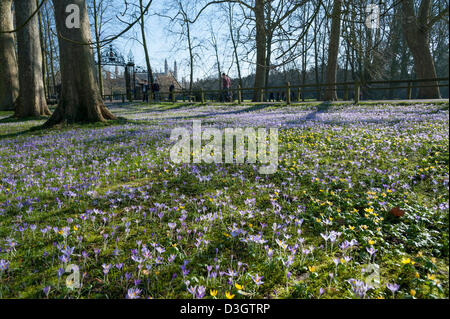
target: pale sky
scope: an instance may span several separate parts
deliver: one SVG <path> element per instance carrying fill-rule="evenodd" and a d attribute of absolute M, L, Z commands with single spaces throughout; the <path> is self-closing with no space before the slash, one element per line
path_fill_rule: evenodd
<path fill-rule="evenodd" d="M 164 60 L 167 58 L 170 69 L 173 69 L 175 59 L 178 64 L 179 81 L 183 77 L 189 78 L 189 70 L 188 61 L 189 55 L 186 49 L 187 45 L 185 40 L 181 41 L 176 35 L 171 34 L 167 29 L 169 25 L 169 19 L 158 16 L 153 13 L 158 12 L 162 12 L 164 9 L 165 0 L 154 0 L 150 10 L 151 16 L 146 16 L 146 35 L 152 69 L 156 72 L 164 70 Z M 232 54 L 230 43 L 226 43 L 228 28 L 219 21 L 218 7 L 212 7 L 206 10 L 204 16 L 194 24 L 192 31 L 193 36 L 202 44 L 203 48 L 196 50 L 201 60 L 197 60 L 195 64 L 194 77 L 194 82 L 198 79 L 217 74 L 214 51 L 209 43 L 210 33 L 209 29 L 212 24 L 219 42 L 220 57 L 223 71 L 228 72 L 232 63 L 229 56 Z M 119 39 L 112 44 L 119 49 L 126 59 L 131 49 L 136 64 L 145 68 L 145 57 L 142 45 L 132 38 L 136 35 L 141 41 L 140 26 L 136 24 L 135 28 Z M 124 25 L 114 18 L 114 27 L 116 31 L 124 28 Z M 230 72 L 232 76 L 236 74 L 234 65 Z M 243 71 L 249 69 L 242 65 Z M 124 0 L 117 0 L 119 4 Z M 214 14 L 212 18 L 210 14 Z"/>

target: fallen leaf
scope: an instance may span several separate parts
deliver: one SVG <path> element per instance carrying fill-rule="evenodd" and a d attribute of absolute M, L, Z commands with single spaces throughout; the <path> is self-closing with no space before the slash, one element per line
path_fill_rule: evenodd
<path fill-rule="evenodd" d="M 395 217 L 400 217 L 404 216 L 405 212 L 398 207 L 395 207 L 389 211 L 389 215 L 390 214 Z"/>

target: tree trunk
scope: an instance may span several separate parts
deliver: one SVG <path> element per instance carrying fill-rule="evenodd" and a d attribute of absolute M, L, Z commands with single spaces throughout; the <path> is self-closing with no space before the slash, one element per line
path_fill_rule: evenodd
<path fill-rule="evenodd" d="M 96 0 L 93 1 L 94 23 L 94 29 L 96 45 L 95 46 L 97 58 L 97 70 L 98 84 L 100 92 L 100 93 L 103 97 L 104 91 L 103 77 L 102 70 L 101 50 L 100 35 L 100 28 L 98 18 L 98 9 Z"/>
<path fill-rule="evenodd" d="M 59 35 L 60 63 L 61 69 L 61 97 L 58 106 L 53 115 L 44 126 L 52 126 L 61 123 L 90 122 L 102 122 L 112 119 L 116 118 L 106 107 L 103 102 L 99 88 L 96 80 L 93 53 L 89 45 L 80 44 L 91 42 L 91 36 L 89 20 L 85 0 L 53 0 L 55 11 L 56 28 Z M 80 28 L 67 28 L 66 23 L 67 13 L 65 12 L 66 8 L 69 4 L 74 4 L 78 6 L 80 10 Z"/>
<path fill-rule="evenodd" d="M 389 79 L 394 80 L 398 79 L 398 73 L 400 63 L 397 57 L 399 53 L 400 45 L 400 38 L 401 28 L 399 28 L 398 18 L 399 16 L 397 8 L 394 8 L 394 13 L 391 26 L 392 31 L 390 38 L 390 43 L 389 45 L 391 57 L 389 75 Z M 394 98 L 395 88 L 396 85 L 393 83 L 388 84 L 390 88 L 388 95 L 388 99 L 390 100 Z"/>
<path fill-rule="evenodd" d="M 46 19 L 45 15 L 43 13 L 41 16 L 41 24 L 40 22 L 41 27 L 42 43 L 41 41 L 42 46 L 43 64 L 45 67 L 45 75 L 43 80 L 44 80 L 46 96 L 47 98 L 47 103 L 50 99 L 50 77 L 48 53 L 49 49 L 48 48 L 48 41 L 46 29 L 45 27 L 46 23 L 45 19 Z"/>
<path fill-rule="evenodd" d="M 45 3 L 44 7 L 46 16 L 46 22 L 47 20 L 46 27 L 47 37 L 49 41 L 49 51 L 48 49 L 49 55 L 49 59 L 51 76 L 52 84 L 52 90 L 48 90 L 51 92 L 51 96 L 56 94 L 56 81 L 54 67 L 54 48 L 53 44 L 52 35 L 50 31 L 50 22 L 47 5 Z"/>
<path fill-rule="evenodd" d="M 42 52 L 40 41 L 38 18 L 36 14 L 24 27 L 17 32 L 18 50 L 19 80 L 20 90 L 15 112 L 15 116 L 19 118 L 30 117 L 37 117 L 51 114 L 48 108 L 46 100 L 43 77 Z M 20 26 L 24 24 L 27 19 L 37 10 L 36 0 L 23 0 L 19 1 L 15 1 L 16 24 Z"/>
<path fill-rule="evenodd" d="M 265 7 L 265 0 L 255 0 L 255 5 L 254 9 L 256 22 L 256 48 L 257 52 L 256 69 L 254 87 L 256 89 L 264 88 L 265 84 L 266 57 L 266 43 L 265 20 L 265 15 L 264 11 Z M 253 101 L 255 102 L 260 101 L 261 97 L 257 89 L 254 94 Z"/>
<path fill-rule="evenodd" d="M 307 59 L 306 44 L 308 40 L 307 33 L 304 38 L 303 40 L 302 38 L 302 85 L 305 85 L 306 83 L 307 64 Z M 304 93 L 303 94 L 304 96 Z"/>
<path fill-rule="evenodd" d="M 192 96 L 193 83 L 194 75 L 194 57 L 192 45 L 190 29 L 190 22 L 186 20 L 185 22 L 186 24 L 186 30 L 187 34 L 186 34 L 188 42 L 189 57 L 190 65 L 190 78 L 189 91 L 189 95 Z"/>
<path fill-rule="evenodd" d="M 403 30 L 405 38 L 414 60 L 414 68 L 418 79 L 432 79 L 437 78 L 437 76 L 429 44 L 430 32 L 431 26 L 428 26 L 432 2 L 431 0 L 421 0 L 417 18 L 414 11 L 414 5 L 413 0 L 402 0 L 403 26 Z M 436 99 L 441 97 L 437 82 L 424 82 L 419 85 L 430 86 L 430 87 L 419 88 L 418 97 L 420 99 Z"/>
<path fill-rule="evenodd" d="M 318 42 L 320 39 L 320 26 L 318 20 L 318 16 L 315 17 L 314 28 L 314 71 L 316 87 L 317 89 L 316 94 L 317 100 L 320 100 L 320 90 L 319 83 L 320 85 L 319 72 L 319 62 L 318 64 L 319 55 Z"/>
<path fill-rule="evenodd" d="M 334 0 L 332 15 L 332 21 L 330 39 L 328 51 L 328 59 L 326 73 L 326 83 L 333 83 L 333 85 L 326 88 L 325 97 L 325 101 L 333 101 L 337 100 L 336 76 L 338 67 L 338 63 L 337 62 L 338 58 L 340 38 L 341 22 L 341 10 L 342 0 Z"/>
<path fill-rule="evenodd" d="M 271 60 L 272 56 L 271 57 L 272 49 L 272 34 L 268 34 L 267 36 L 266 49 L 266 57 L 265 57 L 267 68 L 266 66 L 265 73 L 265 83 L 264 88 L 267 89 L 269 85 L 270 71 Z"/>
<path fill-rule="evenodd" d="M 152 88 L 154 81 L 154 79 L 152 69 L 151 67 L 149 54 L 148 49 L 145 32 L 144 13 L 144 8 L 142 0 L 139 0 L 140 16 L 141 21 L 140 22 L 141 30 L 141 34 L 143 42 L 143 47 L 145 55 L 145 59 L 147 68 L 148 84 L 149 82 Z"/>
<path fill-rule="evenodd" d="M 41 11 L 38 12 L 38 17 L 39 35 L 41 48 L 42 66 L 42 76 L 44 87 L 44 94 L 47 98 L 48 94 L 48 89 L 46 83 L 47 74 L 47 70 L 46 55 L 45 56 L 46 48 L 46 44 L 44 40 L 42 24 L 42 18 Z M 39 4 L 39 0 L 35 0 L 37 7 Z"/>
<path fill-rule="evenodd" d="M 241 70 L 240 66 L 238 53 L 237 46 L 237 42 L 235 38 L 234 36 L 233 27 L 233 10 L 230 3 L 229 4 L 229 20 L 228 18 L 230 36 L 232 43 L 233 47 L 233 51 L 234 57 L 236 61 L 237 73 L 238 71 L 239 84 L 241 88 L 243 87 L 243 83 L 241 74 Z M 237 40 L 239 40 L 239 36 L 238 38 Z"/>
<path fill-rule="evenodd" d="M 19 92 L 18 68 L 17 63 L 15 47 L 14 34 L 12 33 L 0 33 L 0 110 L 11 110 L 14 108 Z M 13 30 L 13 20 L 11 8 L 12 4 L 12 0 L 0 0 L 0 31 L 6 31 Z"/>
<path fill-rule="evenodd" d="M 219 55 L 219 51 L 218 47 L 217 40 L 214 33 L 213 27 L 211 25 L 211 31 L 210 29 L 211 37 L 211 43 L 214 50 L 218 75 L 218 90 L 221 91 L 222 89 L 222 80 L 220 59 Z"/>

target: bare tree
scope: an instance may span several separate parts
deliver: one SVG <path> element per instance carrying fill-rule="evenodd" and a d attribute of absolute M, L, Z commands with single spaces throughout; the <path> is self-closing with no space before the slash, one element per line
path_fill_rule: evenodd
<path fill-rule="evenodd" d="M 171 19 L 167 30 L 172 34 L 178 36 L 179 41 L 185 41 L 189 57 L 188 56 L 189 72 L 189 95 L 192 95 L 194 79 L 194 67 L 195 59 L 197 55 L 196 50 L 201 47 L 201 44 L 196 41 L 192 31 L 192 27 L 199 17 L 204 8 L 199 11 L 196 17 L 192 19 L 191 17 L 195 11 L 196 1 L 188 0 L 173 0 L 172 5 L 164 14 L 160 14 L 160 16 Z M 171 16 L 168 15 L 168 11 L 173 11 L 176 13 Z M 177 49 L 180 49 L 180 43 L 177 44 Z"/>
<path fill-rule="evenodd" d="M 47 3 L 44 6 L 44 13 L 45 11 L 44 20 L 44 26 L 46 34 L 46 38 L 48 43 L 47 47 L 47 51 L 46 53 L 48 57 L 49 63 L 49 73 L 47 77 L 49 83 L 51 79 L 51 86 L 50 84 L 47 85 L 49 93 L 47 94 L 56 94 L 56 80 L 55 61 L 57 58 L 55 55 L 56 52 L 54 36 L 51 31 L 52 24 L 51 15 L 49 12 L 51 9 Z"/>
<path fill-rule="evenodd" d="M 213 49 L 215 57 L 216 63 L 217 72 L 218 76 L 218 89 L 220 90 L 222 89 L 221 70 L 221 66 L 219 53 L 219 49 L 217 37 L 214 29 L 211 23 L 210 23 L 209 27 L 210 33 L 210 41 L 209 39 L 210 44 Z"/>
<path fill-rule="evenodd" d="M 96 42 L 95 46 L 97 58 L 97 71 L 99 90 L 103 96 L 104 91 L 103 82 L 102 68 L 101 49 L 102 48 L 101 43 L 101 29 L 103 25 L 103 15 L 105 11 L 104 0 L 93 0 L 93 4 L 92 11 L 93 9 L 94 27 L 94 33 Z"/>
<path fill-rule="evenodd" d="M 139 22 L 141 29 L 142 45 L 144 50 L 147 69 L 148 79 L 148 84 L 149 82 L 152 86 L 154 82 L 153 72 L 151 67 L 149 54 L 146 37 L 145 32 L 145 26 L 144 15 L 145 17 L 144 9 L 145 7 L 142 0 L 139 0 L 140 20 Z M 151 4 L 153 0 L 149 0 L 149 4 Z"/>
<path fill-rule="evenodd" d="M 230 1 L 227 5 L 227 12 L 228 18 L 227 20 L 229 29 L 230 37 L 233 48 L 233 53 L 237 71 L 239 83 L 240 86 L 243 87 L 241 68 L 240 60 L 238 52 L 238 45 L 240 38 L 240 29 L 242 25 L 239 27 L 234 27 L 234 16 L 233 5 Z"/>

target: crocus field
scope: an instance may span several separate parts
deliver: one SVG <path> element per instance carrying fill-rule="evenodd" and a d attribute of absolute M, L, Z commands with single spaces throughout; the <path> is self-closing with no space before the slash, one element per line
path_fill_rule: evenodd
<path fill-rule="evenodd" d="M 10 113 L 2 112 L 0 118 L 0 298 L 365 298 L 449 298 L 449 102 L 439 104 L 298 105 L 294 106 L 247 105 L 239 106 L 165 104 L 148 106 L 137 103 L 110 107 L 121 119 L 107 124 L 81 125 L 49 130 L 27 130 L 45 122 L 36 120 L 19 122 L 9 119 Z M 204 127 L 275 127 L 279 129 L 279 160 L 277 173 L 265 176 L 258 173 L 259 164 L 173 164 L 169 158 L 171 129 L 180 126 L 192 127 L 193 119 L 201 120 Z M 76 265 L 80 272 L 80 287 L 72 287 L 67 265 Z M 367 280 L 373 265 L 379 266 L 380 285 L 369 285 Z"/>

